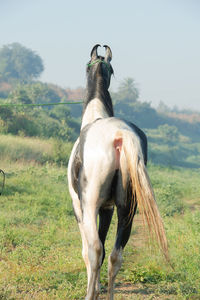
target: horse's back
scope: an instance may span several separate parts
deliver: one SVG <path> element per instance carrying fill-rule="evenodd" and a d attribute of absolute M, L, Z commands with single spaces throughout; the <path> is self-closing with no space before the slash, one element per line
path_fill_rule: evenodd
<path fill-rule="evenodd" d="M 80 144 L 82 149 L 84 149 L 84 153 L 87 153 L 91 160 L 93 156 L 94 158 L 98 155 L 100 157 L 105 155 L 108 160 L 112 161 L 110 159 L 110 155 L 113 156 L 113 143 L 117 135 L 121 131 L 125 131 L 130 132 L 135 140 L 137 141 L 141 148 L 143 155 L 145 163 L 147 162 L 147 139 L 145 133 L 134 124 L 130 122 L 119 119 L 114 117 L 109 118 L 99 119 L 85 127 L 82 131 L 80 137 Z"/>

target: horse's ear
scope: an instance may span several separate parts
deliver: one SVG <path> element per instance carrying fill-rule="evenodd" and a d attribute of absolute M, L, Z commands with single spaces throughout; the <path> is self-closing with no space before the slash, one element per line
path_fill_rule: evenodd
<path fill-rule="evenodd" d="M 104 60 L 109 63 L 110 63 L 110 62 L 112 59 L 112 52 L 109 46 L 105 45 L 104 44 L 103 48 L 104 46 L 106 51 L 105 58 Z"/>
<path fill-rule="evenodd" d="M 91 52 L 91 58 L 92 60 L 97 59 L 98 53 L 97 52 L 97 48 L 101 45 L 97 44 L 93 47 L 93 48 Z"/>

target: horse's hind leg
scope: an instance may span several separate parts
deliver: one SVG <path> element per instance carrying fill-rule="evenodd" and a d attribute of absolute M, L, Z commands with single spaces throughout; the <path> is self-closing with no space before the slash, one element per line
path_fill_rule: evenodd
<path fill-rule="evenodd" d="M 84 260 L 86 266 L 87 272 L 87 273 L 89 272 L 88 267 L 88 246 L 87 242 L 83 228 L 83 215 L 79 198 L 77 194 L 77 193 L 72 189 L 70 190 L 73 203 L 74 214 L 78 224 L 81 236 L 82 244 L 82 256 Z"/>
<path fill-rule="evenodd" d="M 113 250 L 109 258 L 108 271 L 108 291 L 107 300 L 111 300 L 113 299 L 114 291 L 114 282 L 118 272 L 122 264 L 122 253 L 125 246 L 129 239 L 131 231 L 133 217 L 136 210 L 136 203 L 134 209 L 133 214 L 130 215 L 131 206 L 130 203 L 125 206 L 120 205 L 117 207 L 118 223 L 117 233 L 115 245 Z"/>
<path fill-rule="evenodd" d="M 98 251 L 100 251 L 99 256 L 101 256 L 101 246 L 98 235 L 97 228 L 95 211 L 90 207 L 84 206 L 84 209 L 81 208 L 80 201 L 77 194 L 73 193 L 73 206 L 76 219 L 78 223 L 82 241 L 82 256 L 84 260 L 87 271 L 88 284 L 87 291 L 87 295 L 86 300 L 93 300 L 97 299 L 98 295 L 98 290 L 97 293 L 95 289 L 95 285 L 97 278 L 98 272 L 98 268 L 101 264 L 101 257 L 99 257 L 99 264 L 98 261 Z"/>
<path fill-rule="evenodd" d="M 96 205 L 91 205 L 90 199 L 87 199 L 87 201 L 84 201 L 83 210 L 82 234 L 84 236 L 86 245 L 85 250 L 87 250 L 87 253 L 85 253 L 85 261 L 87 269 L 88 283 L 86 300 L 92 300 L 97 299 L 99 290 L 96 290 L 96 284 L 101 265 L 103 253 L 103 249 L 102 244 L 99 238 L 99 235 L 97 229 L 97 213 Z"/>
<path fill-rule="evenodd" d="M 103 253 L 101 265 L 102 265 L 105 257 L 105 241 L 108 231 L 112 219 L 114 208 L 112 206 L 108 208 L 100 208 L 99 213 L 99 229 L 98 234 L 99 232 L 99 237 L 101 241 L 103 248 Z M 99 270 L 97 278 L 96 286 L 96 290 L 100 292 L 100 270 Z"/>
<path fill-rule="evenodd" d="M 99 213 L 99 237 L 102 243 L 103 247 L 103 252 L 102 263 L 103 263 L 105 256 L 105 246 L 104 248 L 105 241 L 109 228 L 112 218 L 114 209 L 115 208 L 111 206 L 110 208 L 100 208 Z"/>

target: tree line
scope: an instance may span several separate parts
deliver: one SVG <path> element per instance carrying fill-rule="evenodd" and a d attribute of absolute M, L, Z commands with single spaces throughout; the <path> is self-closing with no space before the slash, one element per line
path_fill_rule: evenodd
<path fill-rule="evenodd" d="M 200 156 L 200 148 L 196 147 L 197 150 L 189 150 L 186 144 L 200 143 L 200 122 L 187 122 L 178 118 L 172 117 L 169 113 L 179 113 L 178 108 L 171 110 L 162 102 L 159 104 L 158 109 L 153 108 L 150 102 L 143 102 L 139 101 L 140 92 L 134 79 L 132 78 L 125 78 L 120 84 L 117 91 L 111 93 L 114 105 L 115 115 L 120 118 L 128 120 L 134 123 L 145 131 L 149 137 L 151 154 L 155 161 L 164 161 L 166 157 L 172 157 L 172 162 L 180 160 L 176 153 L 180 153 L 185 160 L 187 157 L 186 152 L 189 151 L 191 155 L 191 164 L 195 162 L 195 157 Z M 26 48 L 18 43 L 4 46 L 0 49 L 0 103 L 26 104 L 49 103 L 55 102 L 58 103 L 66 102 L 75 95 L 79 97 L 84 95 L 84 88 L 79 88 L 73 92 L 71 89 L 65 90 L 58 86 L 52 84 L 42 83 L 38 79 L 44 69 L 44 65 L 40 56 L 32 50 Z M 29 136 L 35 136 L 48 138 L 52 137 L 66 141 L 73 142 L 77 137 L 79 133 L 82 110 L 82 104 L 43 107 L 23 107 L 18 108 L 10 107 L 0 107 L 0 133 Z"/>

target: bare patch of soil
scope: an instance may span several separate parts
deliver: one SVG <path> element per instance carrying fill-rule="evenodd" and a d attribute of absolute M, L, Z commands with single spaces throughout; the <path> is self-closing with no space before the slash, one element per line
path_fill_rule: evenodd
<path fill-rule="evenodd" d="M 173 300 L 178 299 L 176 295 L 171 294 L 171 295 L 160 294 L 155 290 L 155 286 L 148 284 L 143 284 L 137 283 L 139 284 L 132 284 L 127 283 L 123 284 L 118 284 L 115 288 L 114 300 L 127 300 L 125 299 L 131 300 L 148 300 L 152 299 L 159 300 Z M 99 298 L 99 300 L 106 300 L 106 290 Z"/>

